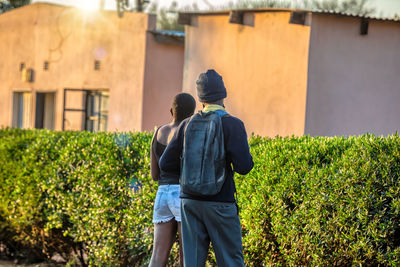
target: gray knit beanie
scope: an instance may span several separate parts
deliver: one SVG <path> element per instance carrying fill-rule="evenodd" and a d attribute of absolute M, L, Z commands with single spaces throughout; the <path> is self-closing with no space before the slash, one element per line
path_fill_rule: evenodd
<path fill-rule="evenodd" d="M 215 70 L 211 69 L 205 73 L 201 73 L 196 83 L 197 87 L 198 98 L 200 102 L 209 103 L 214 102 L 221 99 L 226 98 L 227 94 L 222 78 Z"/>

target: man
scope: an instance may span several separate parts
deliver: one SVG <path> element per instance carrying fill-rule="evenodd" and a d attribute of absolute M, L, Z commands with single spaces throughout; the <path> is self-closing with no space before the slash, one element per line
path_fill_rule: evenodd
<path fill-rule="evenodd" d="M 224 183 L 221 189 L 216 195 L 208 196 L 203 196 L 187 194 L 181 191 L 180 195 L 182 203 L 181 207 L 184 260 L 184 265 L 188 267 L 197 266 L 205 266 L 210 240 L 214 249 L 218 266 L 244 266 L 241 235 L 241 229 L 235 197 L 236 188 L 233 178 L 234 172 L 244 175 L 251 171 L 254 164 L 250 154 L 244 124 L 238 119 L 230 115 L 226 115 L 221 118 L 226 156 L 226 174 Z M 226 90 L 221 76 L 213 70 L 201 74 L 196 82 L 199 101 L 203 104 L 203 113 L 221 110 L 225 112 L 223 99 L 227 96 Z M 190 118 L 183 121 L 180 125 L 160 160 L 160 168 L 164 171 L 179 173 L 186 126 L 190 122 Z"/>

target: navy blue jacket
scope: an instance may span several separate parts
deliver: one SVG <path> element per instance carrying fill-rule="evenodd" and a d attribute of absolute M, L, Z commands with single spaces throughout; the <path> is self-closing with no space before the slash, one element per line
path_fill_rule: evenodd
<path fill-rule="evenodd" d="M 236 189 L 233 177 L 235 172 L 243 175 L 250 172 L 254 165 L 252 157 L 250 153 L 245 128 L 243 122 L 239 119 L 232 116 L 221 117 L 224 136 L 224 140 L 226 152 L 226 177 L 225 182 L 220 192 L 213 196 L 202 197 L 181 193 L 180 197 L 207 201 L 230 202 L 235 202 L 235 195 Z M 161 170 L 176 175 L 180 175 L 180 160 L 183 148 L 184 132 L 185 127 L 190 117 L 181 123 L 160 159 L 159 164 Z"/>

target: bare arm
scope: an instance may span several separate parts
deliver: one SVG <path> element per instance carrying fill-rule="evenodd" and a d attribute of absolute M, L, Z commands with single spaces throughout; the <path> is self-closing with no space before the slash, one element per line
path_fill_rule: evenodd
<path fill-rule="evenodd" d="M 158 181 L 160 177 L 160 171 L 158 162 L 154 151 L 155 149 L 154 144 L 157 137 L 157 132 L 158 132 L 157 130 L 153 137 L 151 145 L 151 153 L 150 151 L 151 161 L 150 166 L 151 176 L 154 181 Z"/>

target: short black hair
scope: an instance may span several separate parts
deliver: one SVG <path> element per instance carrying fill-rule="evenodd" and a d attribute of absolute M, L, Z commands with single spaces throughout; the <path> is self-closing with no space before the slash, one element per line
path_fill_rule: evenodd
<path fill-rule="evenodd" d="M 172 105 L 173 116 L 176 121 L 181 121 L 189 117 L 194 113 L 196 106 L 196 102 L 194 98 L 190 94 L 186 93 L 181 93 L 177 95 L 176 95 L 173 100 Z"/>

